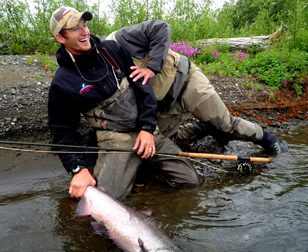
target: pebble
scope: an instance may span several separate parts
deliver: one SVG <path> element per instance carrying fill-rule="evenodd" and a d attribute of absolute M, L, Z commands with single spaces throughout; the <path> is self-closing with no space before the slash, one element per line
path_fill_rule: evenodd
<path fill-rule="evenodd" d="M 271 124 L 273 125 L 271 126 L 276 127 L 281 127 L 283 125 L 281 123 L 277 122 Z"/>
<path fill-rule="evenodd" d="M 0 55 L 1 75 L 6 74 L 7 79 L 0 78 L 0 106 L 2 113 L 0 119 L 0 138 L 5 138 L 8 134 L 16 136 L 16 134 L 33 136 L 37 131 L 48 132 L 47 117 L 47 103 L 49 86 L 51 81 L 51 76 L 55 73 L 52 71 L 46 71 L 36 59 L 32 65 L 27 64 L 27 59 L 34 56 L 7 55 Z M 40 81 L 35 80 L 34 76 L 40 76 Z M 38 118 L 41 123 L 36 123 Z M 56 60 L 54 56 L 52 60 Z M 33 117 L 32 115 L 28 113 L 33 113 Z"/>
<path fill-rule="evenodd" d="M 49 132 L 47 125 L 48 118 L 47 113 L 47 103 L 49 86 L 51 82 L 51 76 L 54 76 L 55 71 L 46 71 L 36 59 L 32 64 L 27 64 L 27 59 L 34 56 L 6 55 L 0 55 L 0 72 L 3 77 L 7 72 L 15 81 L 6 78 L 6 82 L 1 82 L 3 78 L 0 78 L 0 112 L 2 113 L 0 117 L 0 138 L 8 137 L 8 132 L 11 136 L 16 133 L 21 135 L 25 134 L 31 136 L 35 135 L 39 131 Z M 231 79 L 233 78 L 220 78 L 216 76 L 214 81 L 211 81 L 224 103 L 234 104 L 240 101 L 244 103 L 252 101 L 254 97 L 250 97 L 250 92 L 255 90 L 249 90 L 246 96 L 241 84 L 243 83 L 241 78 Z M 308 112 L 305 112 L 296 118 L 291 118 L 282 124 L 277 123 L 277 126 L 274 125 L 270 128 L 279 130 L 294 127 L 299 127 L 302 125 L 307 125 L 307 121 L 304 116 L 308 116 Z M 264 123 L 258 122 L 256 118 L 250 115 L 247 115 L 248 120 L 257 122 L 264 127 Z M 279 112 L 272 116 L 272 121 L 276 121 L 280 114 Z M 15 68 L 15 72 L 6 69 Z M 267 94 L 269 92 L 262 90 L 263 94 Z M 39 80 L 33 76 L 40 76 Z M 244 95 L 237 91 L 242 90 Z"/>

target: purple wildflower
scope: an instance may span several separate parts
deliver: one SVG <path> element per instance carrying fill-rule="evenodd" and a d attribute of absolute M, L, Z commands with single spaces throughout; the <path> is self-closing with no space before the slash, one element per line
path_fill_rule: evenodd
<path fill-rule="evenodd" d="M 219 55 L 219 52 L 212 52 L 212 56 L 213 55 L 216 60 Z"/>
<path fill-rule="evenodd" d="M 174 43 L 170 45 L 170 49 L 171 49 L 175 52 L 179 52 L 185 54 L 189 56 L 196 56 L 196 54 L 201 53 L 201 50 L 195 49 L 190 46 L 186 45 L 184 40 L 176 44 Z"/>
<path fill-rule="evenodd" d="M 284 81 L 280 82 L 280 83 L 284 84 L 287 83 L 288 80 L 286 78 Z"/>
<path fill-rule="evenodd" d="M 247 54 L 243 52 L 239 52 L 235 51 L 234 53 L 229 56 L 233 56 L 236 61 L 242 61 L 246 58 L 244 57 L 249 57 L 249 54 Z"/>

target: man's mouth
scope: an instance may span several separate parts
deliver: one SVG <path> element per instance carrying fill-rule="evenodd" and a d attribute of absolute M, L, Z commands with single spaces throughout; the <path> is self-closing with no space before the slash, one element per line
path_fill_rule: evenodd
<path fill-rule="evenodd" d="M 80 42 L 85 42 L 89 39 L 85 38 L 83 39 L 81 39 Z"/>

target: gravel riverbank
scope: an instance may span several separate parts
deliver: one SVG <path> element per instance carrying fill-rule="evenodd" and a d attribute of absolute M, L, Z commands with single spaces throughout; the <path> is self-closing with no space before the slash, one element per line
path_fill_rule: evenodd
<path fill-rule="evenodd" d="M 41 63 L 32 56 L 8 55 L 0 55 L 0 138 L 14 140 L 26 138 L 34 140 L 49 140 L 49 134 L 47 124 L 47 105 L 48 89 L 55 72 L 50 70 L 45 70 Z M 276 121 L 285 111 L 281 109 L 253 109 L 249 111 L 235 108 L 235 104 L 256 104 L 263 101 L 265 96 L 269 96 L 269 91 L 264 85 L 260 90 L 243 88 L 245 84 L 249 80 L 238 78 L 223 78 L 216 76 L 208 76 L 214 86 L 224 102 L 229 105 L 233 112 L 251 121 L 259 122 L 263 127 L 269 127 L 271 131 L 288 131 L 302 126 L 306 126 L 308 120 L 304 118 L 308 115 L 307 111 L 301 111 L 302 115 L 287 119 L 283 124 Z M 260 117 L 270 120 L 274 123 L 270 126 L 260 121 Z M 28 63 L 30 58 L 33 63 Z"/>

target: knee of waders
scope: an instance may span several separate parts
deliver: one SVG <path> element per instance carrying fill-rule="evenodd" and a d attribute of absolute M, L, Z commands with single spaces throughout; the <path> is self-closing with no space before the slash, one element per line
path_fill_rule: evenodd
<path fill-rule="evenodd" d="M 196 129 L 192 123 L 186 123 L 188 124 L 181 125 L 178 130 L 174 138 L 175 141 L 174 142 L 178 145 L 186 145 L 197 138 L 197 134 Z"/>
<path fill-rule="evenodd" d="M 175 143 L 179 145 L 189 144 L 192 141 L 201 139 L 206 136 L 211 136 L 215 138 L 220 144 L 225 145 L 230 141 L 230 138 L 227 133 L 225 133 L 222 131 L 217 129 L 212 125 L 208 123 L 200 121 L 195 121 L 181 126 L 178 131 L 175 139 Z"/>

